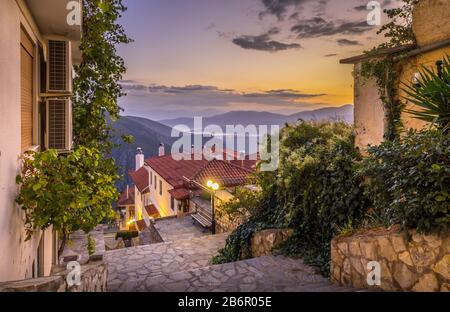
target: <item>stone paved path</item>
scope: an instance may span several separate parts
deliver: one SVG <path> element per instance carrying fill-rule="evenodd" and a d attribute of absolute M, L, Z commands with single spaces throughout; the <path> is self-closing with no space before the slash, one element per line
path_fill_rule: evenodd
<path fill-rule="evenodd" d="M 109 276 L 109 291 L 116 291 L 131 290 L 126 283 L 171 273 L 201 268 L 210 265 L 212 257 L 224 246 L 228 233 L 217 235 L 212 235 L 169 242 L 116 250 L 107 252 L 103 260 L 108 264 Z"/>
<path fill-rule="evenodd" d="M 182 239 L 186 239 L 205 236 L 210 234 L 209 232 L 205 231 L 196 224 L 193 221 L 191 216 L 187 216 L 182 218 L 171 218 L 156 220 L 154 225 L 156 229 L 159 233 L 164 242 L 169 242 L 178 240 Z"/>
<path fill-rule="evenodd" d="M 353 291 L 353 290 L 332 285 L 327 279 L 315 273 L 311 267 L 305 265 L 302 260 L 279 256 L 263 257 L 220 265 L 211 265 L 210 260 L 217 250 L 224 246 L 227 234 L 221 234 L 171 242 L 107 252 L 105 259 L 109 266 L 109 275 L 108 290 L 112 292 L 119 291 L 163 292 L 172 291 L 185 292 L 208 291 L 240 291 L 247 292 L 258 291 L 262 292 L 273 291 L 321 292 L 330 291 Z"/>

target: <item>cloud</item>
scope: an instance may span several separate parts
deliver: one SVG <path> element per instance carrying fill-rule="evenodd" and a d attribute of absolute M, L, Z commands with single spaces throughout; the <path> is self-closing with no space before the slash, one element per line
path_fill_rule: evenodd
<path fill-rule="evenodd" d="M 366 11 L 367 11 L 367 5 L 360 5 L 355 7 L 352 9 L 359 12 Z"/>
<path fill-rule="evenodd" d="M 287 50 L 292 49 L 297 49 L 301 48 L 301 45 L 296 43 L 283 43 L 278 41 L 272 40 L 272 36 L 280 33 L 280 28 L 274 27 L 267 32 L 263 34 L 255 36 L 248 35 L 244 35 L 233 39 L 232 42 L 237 45 L 244 49 L 263 51 L 271 52 L 275 52 Z"/>
<path fill-rule="evenodd" d="M 284 19 L 290 7 L 298 7 L 306 3 L 311 3 L 314 5 L 314 9 L 313 9 L 315 13 L 320 15 L 325 11 L 326 5 L 329 0 L 318 0 L 320 1 L 314 0 L 261 0 L 264 7 L 264 10 L 259 14 L 260 18 L 264 17 L 266 15 L 272 15 L 276 16 L 279 21 Z M 289 17 L 291 18 L 295 18 L 295 13 Z"/>
<path fill-rule="evenodd" d="M 337 45 L 344 46 L 354 46 L 361 45 L 361 43 L 359 41 L 355 40 L 342 39 L 338 39 L 336 42 L 339 44 Z"/>
<path fill-rule="evenodd" d="M 233 89 L 221 89 L 215 86 L 201 85 L 173 86 L 168 86 L 153 84 L 149 85 L 139 84 L 132 84 L 123 82 L 122 80 L 121 85 L 124 91 L 132 92 L 143 95 L 147 94 L 154 95 L 164 95 L 168 96 L 173 95 L 186 95 L 188 94 L 200 96 L 204 95 L 227 96 L 246 98 L 258 98 L 262 99 L 267 98 L 277 98 L 286 101 L 324 96 L 327 94 L 317 94 L 303 93 L 302 91 L 291 89 L 282 89 L 270 90 L 252 93 L 239 92 Z"/>
<path fill-rule="evenodd" d="M 296 25 L 291 28 L 292 32 L 296 33 L 299 38 L 315 38 L 323 36 L 330 36 L 342 34 L 351 35 L 356 35 L 364 33 L 373 29 L 366 21 L 361 22 L 349 21 L 327 21 L 321 17 L 317 17 L 319 16 L 313 18 L 299 21 Z"/>
<path fill-rule="evenodd" d="M 307 94 L 303 93 L 300 91 L 289 89 L 280 89 L 278 90 L 271 90 L 260 93 L 244 93 L 243 96 L 246 97 L 254 97 L 258 98 L 269 97 L 275 97 L 291 99 L 313 98 L 316 97 L 324 96 L 327 94 Z"/>

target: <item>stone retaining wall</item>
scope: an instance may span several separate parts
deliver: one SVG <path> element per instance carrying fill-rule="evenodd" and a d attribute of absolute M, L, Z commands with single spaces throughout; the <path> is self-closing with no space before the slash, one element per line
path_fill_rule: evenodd
<path fill-rule="evenodd" d="M 293 230 L 287 229 L 271 229 L 258 232 L 253 235 L 251 239 L 251 246 L 252 256 L 255 257 L 267 256 L 272 255 L 273 251 L 280 247 L 287 239 L 293 235 Z"/>
<path fill-rule="evenodd" d="M 91 263 L 81 266 L 81 280 L 79 286 L 68 286 L 67 281 L 67 277 L 70 271 L 66 270 L 60 272 L 50 277 L 41 278 L 10 282 L 0 283 L 0 292 L 107 292 L 107 277 L 108 273 L 106 264 L 100 261 L 98 262 Z"/>
<path fill-rule="evenodd" d="M 331 246 L 331 275 L 333 280 L 342 285 L 360 288 L 370 288 L 388 291 L 450 291 L 450 232 L 442 236 L 428 235 L 420 235 L 413 231 L 409 233 L 396 230 L 382 230 L 378 229 L 346 237 L 340 237 L 333 240 Z M 368 286 L 367 278 L 371 268 L 367 269 L 368 263 L 373 261 L 378 261 L 381 271 L 381 285 Z"/>
<path fill-rule="evenodd" d="M 231 216 L 221 210 L 219 209 L 221 208 L 216 208 L 215 216 L 216 218 L 216 233 L 223 233 L 232 232 L 236 230 L 241 224 L 245 223 L 248 219 L 242 215 L 238 216 Z"/>

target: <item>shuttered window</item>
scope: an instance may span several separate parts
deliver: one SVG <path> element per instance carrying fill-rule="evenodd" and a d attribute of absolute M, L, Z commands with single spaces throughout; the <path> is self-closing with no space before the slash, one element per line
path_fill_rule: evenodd
<path fill-rule="evenodd" d="M 48 101 L 48 128 L 49 148 L 52 149 L 62 150 L 66 149 L 66 100 L 59 100 L 53 99 Z"/>
<path fill-rule="evenodd" d="M 35 51 L 33 43 L 23 29 L 21 29 L 21 95 L 21 148 L 22 152 L 33 146 L 33 115 L 34 73 L 34 63 Z"/>

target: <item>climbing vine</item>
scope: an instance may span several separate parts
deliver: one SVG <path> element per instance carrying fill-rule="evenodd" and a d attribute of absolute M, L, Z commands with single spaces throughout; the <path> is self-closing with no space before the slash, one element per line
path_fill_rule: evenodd
<path fill-rule="evenodd" d="M 384 107 L 387 124 L 385 130 L 385 139 L 391 141 L 396 139 L 403 125 L 402 126 L 401 114 L 404 108 L 404 104 L 398 99 L 398 90 L 399 78 L 398 69 L 401 65 L 396 63 L 390 58 L 368 60 L 362 63 L 361 71 L 360 74 L 364 79 L 375 78 L 378 88 L 379 95 Z"/>
<path fill-rule="evenodd" d="M 384 37 L 388 39 L 387 42 L 381 44 L 366 53 L 369 59 L 362 63 L 360 75 L 365 79 L 375 78 L 378 88 L 379 95 L 384 107 L 387 124 L 385 130 L 385 139 L 391 141 L 396 139 L 402 128 L 401 114 L 404 108 L 404 104 L 398 99 L 399 75 L 401 68 L 401 62 L 395 62 L 392 56 L 380 57 L 379 54 L 384 49 L 406 45 L 412 48 L 416 45 L 416 39 L 413 31 L 412 22 L 412 16 L 414 7 L 418 2 L 418 0 L 403 0 L 403 6 L 398 8 L 388 9 L 384 11 L 391 21 L 381 27 L 377 34 L 384 34 Z"/>

